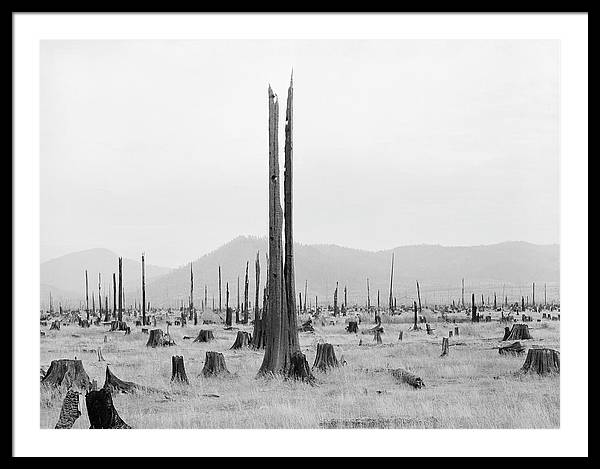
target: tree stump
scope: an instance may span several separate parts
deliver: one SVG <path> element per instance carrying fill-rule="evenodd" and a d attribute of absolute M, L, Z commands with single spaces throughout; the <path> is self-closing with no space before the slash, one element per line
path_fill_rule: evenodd
<path fill-rule="evenodd" d="M 102 353 L 102 349 L 100 346 L 97 350 L 98 361 L 105 361 L 105 360 Z"/>
<path fill-rule="evenodd" d="M 347 324 L 346 331 L 349 333 L 358 333 L 358 325 L 357 321 L 349 321 L 348 326 Z"/>
<path fill-rule="evenodd" d="M 449 331 L 448 332 L 448 336 L 449 338 L 453 337 L 453 331 L 451 330 Z"/>
<path fill-rule="evenodd" d="M 68 388 L 73 387 L 78 390 L 83 391 L 87 391 L 90 387 L 90 381 L 89 377 L 85 371 L 81 360 L 62 359 L 58 360 L 53 360 L 42 382 L 43 385 L 60 387 L 64 386 Z"/>
<path fill-rule="evenodd" d="M 499 347 L 499 354 L 518 355 L 523 354 L 525 350 L 525 347 L 520 344 L 521 343 L 517 341 L 509 345 L 501 347 Z"/>
<path fill-rule="evenodd" d="M 338 367 L 339 365 L 338 361 L 336 357 L 333 345 L 326 343 L 321 344 L 317 344 L 317 348 L 315 360 L 313 365 L 313 369 L 316 368 L 323 372 L 325 372 L 330 368 Z"/>
<path fill-rule="evenodd" d="M 381 333 L 381 331 L 379 330 L 375 330 L 374 333 L 374 340 L 376 343 L 377 344 L 382 344 Z"/>
<path fill-rule="evenodd" d="M 314 332 L 314 328 L 312 324 L 312 319 L 310 318 L 305 322 L 299 327 L 298 326 L 298 331 L 305 332 Z"/>
<path fill-rule="evenodd" d="M 432 329 L 429 323 L 426 323 L 426 329 L 427 335 L 432 335 L 434 330 L 433 327 Z"/>
<path fill-rule="evenodd" d="M 459 327 L 457 326 L 455 326 L 454 330 L 454 334 L 455 336 L 459 336 Z"/>
<path fill-rule="evenodd" d="M 60 330 L 61 324 L 59 320 L 54 320 L 56 321 L 53 321 L 50 327 L 50 330 Z"/>
<path fill-rule="evenodd" d="M 397 369 L 391 370 L 392 375 L 396 378 L 405 383 L 415 388 L 419 389 L 425 386 L 425 385 L 422 379 L 416 375 L 404 369 Z"/>
<path fill-rule="evenodd" d="M 251 337 L 249 333 L 242 331 L 238 331 L 237 334 L 236 339 L 230 349 L 235 350 L 249 347 L 251 341 Z"/>
<path fill-rule="evenodd" d="M 521 370 L 522 373 L 536 373 L 543 376 L 553 374 L 560 374 L 560 355 L 558 351 L 546 348 L 531 348 L 528 352 L 525 362 Z"/>
<path fill-rule="evenodd" d="M 312 373 L 309 365 L 304 354 L 300 352 L 296 352 L 291 355 L 291 361 L 287 376 L 288 379 L 298 380 L 303 381 L 308 383 L 312 386 L 314 383 L 315 379 Z"/>
<path fill-rule="evenodd" d="M 148 334 L 149 332 L 148 328 L 142 328 L 141 331 L 144 334 Z"/>
<path fill-rule="evenodd" d="M 86 405 L 91 429 L 130 429 L 131 427 L 122 420 L 118 414 L 113 404 L 111 394 L 108 390 L 103 388 L 97 391 L 91 391 L 86 394 Z"/>
<path fill-rule="evenodd" d="M 442 341 L 442 350 L 441 357 L 447 356 L 449 352 L 449 339 L 447 338 L 443 338 Z"/>
<path fill-rule="evenodd" d="M 202 372 L 203 376 L 207 377 L 225 375 L 229 375 L 230 373 L 227 368 L 223 354 L 217 352 L 207 351 L 204 366 Z"/>
<path fill-rule="evenodd" d="M 81 414 L 79 406 L 79 399 L 80 393 L 72 389 L 69 389 L 63 402 L 58 421 L 55 426 L 55 429 L 70 429 Z"/>
<path fill-rule="evenodd" d="M 129 326 L 126 326 L 125 330 L 125 334 L 123 335 L 129 335 L 131 334 L 131 330 Z"/>
<path fill-rule="evenodd" d="M 176 355 L 172 357 L 172 371 L 171 382 L 175 381 L 181 383 L 189 384 L 189 382 L 185 370 L 184 364 L 184 360 L 183 356 Z"/>
<path fill-rule="evenodd" d="M 505 326 L 504 331 L 504 333 L 502 341 L 506 341 L 510 335 L 511 330 L 510 329 L 508 326 Z"/>
<path fill-rule="evenodd" d="M 140 388 L 138 385 L 132 382 L 122 381 L 111 372 L 107 365 L 106 370 L 105 381 L 103 387 L 112 394 L 117 393 L 122 393 L 127 394 L 135 392 L 136 390 Z"/>
<path fill-rule="evenodd" d="M 403 340 L 403 331 L 399 331 L 399 333 L 398 340 L 401 341 Z"/>
<path fill-rule="evenodd" d="M 514 324 L 511 329 L 509 335 L 503 340 L 523 340 L 532 339 L 532 338 L 529 332 L 528 325 L 524 324 Z"/>
<path fill-rule="evenodd" d="M 211 330 L 200 330 L 198 335 L 194 341 L 192 342 L 208 342 L 215 339 L 214 338 L 213 331 Z"/>
<path fill-rule="evenodd" d="M 150 346 L 154 348 L 162 346 L 168 346 L 175 345 L 174 341 L 170 337 L 169 335 L 164 333 L 161 329 L 154 329 L 150 331 L 150 335 L 148 340 L 146 346 Z"/>

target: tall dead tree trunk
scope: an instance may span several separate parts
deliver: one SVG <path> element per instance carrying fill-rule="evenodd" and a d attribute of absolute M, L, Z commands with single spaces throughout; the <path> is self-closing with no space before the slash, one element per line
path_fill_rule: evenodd
<path fill-rule="evenodd" d="M 249 298 L 249 282 L 248 273 L 249 263 L 247 260 L 245 275 L 244 293 L 243 308 L 243 324 L 248 324 L 249 314 L 249 304 L 248 306 Z"/>
<path fill-rule="evenodd" d="M 280 202 L 280 185 L 278 153 L 278 119 L 279 105 L 277 97 L 269 86 L 268 94 L 269 112 L 269 248 L 268 295 L 269 306 L 266 321 L 266 343 L 264 359 L 259 371 L 259 375 L 281 374 L 290 378 L 306 380 L 310 382 L 314 379 L 304 356 L 300 351 L 295 303 L 294 270 L 292 212 L 292 136 L 293 122 L 292 117 L 293 95 L 293 86 L 291 81 L 288 93 L 285 134 L 286 139 L 285 150 L 285 169 L 284 192 L 285 220 L 285 266 L 282 257 L 282 210 Z"/>
<path fill-rule="evenodd" d="M 416 283 L 418 296 L 418 305 L 420 315 L 422 312 L 421 299 L 420 292 L 420 288 L 418 280 Z"/>
<path fill-rule="evenodd" d="M 370 311 L 370 291 L 369 278 L 367 278 L 367 315 Z"/>
<path fill-rule="evenodd" d="M 338 282 L 336 282 L 336 287 L 334 293 L 334 317 L 338 316 L 339 312 L 338 305 Z"/>
<path fill-rule="evenodd" d="M 532 285 L 532 305 L 535 309 L 535 282 L 533 282 Z"/>
<path fill-rule="evenodd" d="M 232 313 L 230 308 L 229 307 L 229 294 L 228 281 L 226 284 L 226 326 L 231 327 L 232 325 Z"/>
<path fill-rule="evenodd" d="M 474 292 L 472 295 L 472 304 L 471 321 L 474 322 L 479 322 L 479 317 L 477 313 L 477 307 L 475 303 L 475 301 Z"/>
<path fill-rule="evenodd" d="M 304 308 L 303 313 L 306 314 L 307 312 L 307 301 L 308 297 L 307 296 L 307 280 L 305 280 L 304 300 Z"/>
<path fill-rule="evenodd" d="M 465 291 L 464 284 L 464 279 L 463 277 L 461 284 L 461 303 L 463 310 L 465 307 L 465 302 L 464 295 Z"/>
<path fill-rule="evenodd" d="M 194 264 L 190 263 L 190 314 L 191 314 L 193 318 L 194 324 L 196 326 L 198 321 L 197 318 L 197 314 L 194 305 L 194 298 L 193 294 L 194 286 L 193 269 L 193 265 Z"/>
<path fill-rule="evenodd" d="M 417 302 L 415 301 L 413 301 L 414 318 L 413 325 L 413 330 L 417 330 L 419 329 L 418 322 L 418 315 Z"/>
<path fill-rule="evenodd" d="M 390 282 L 389 297 L 389 309 L 390 313 L 394 311 L 393 300 L 393 281 L 394 261 L 394 253 L 392 253 L 391 266 Z"/>
<path fill-rule="evenodd" d="M 263 313 L 261 319 L 259 304 L 260 278 L 260 266 L 259 253 L 257 252 L 255 263 L 255 281 L 256 287 L 255 294 L 254 317 L 254 326 L 252 340 L 252 347 L 255 349 L 260 349 L 265 347 L 264 337 L 265 333 L 263 319 L 265 316 L 265 310 L 263 304 Z"/>
<path fill-rule="evenodd" d="M 347 311 L 347 286 L 344 286 L 344 306 Z"/>
<path fill-rule="evenodd" d="M 85 271 L 85 275 L 86 295 L 86 318 L 89 322 L 90 317 L 89 316 L 89 303 L 88 284 L 88 273 L 86 269 Z M 51 296 L 50 299 L 50 311 L 52 307 L 51 302 Z"/>
<path fill-rule="evenodd" d="M 219 297 L 219 312 L 220 314 L 222 310 L 221 305 L 222 307 L 221 298 L 222 298 L 221 291 L 221 267 L 219 264 L 218 271 L 218 279 Z"/>
<path fill-rule="evenodd" d="M 116 275 L 117 274 L 113 273 L 113 310 L 112 319 L 115 320 L 117 319 L 117 298 L 116 279 Z"/>
<path fill-rule="evenodd" d="M 120 322 L 123 320 L 122 315 L 122 309 L 123 305 L 122 302 L 123 298 L 122 271 L 122 259 L 120 256 L 118 259 L 118 287 L 119 291 L 118 304 L 118 321 Z"/>
<path fill-rule="evenodd" d="M 239 316 L 240 308 L 240 300 L 239 281 L 239 274 L 237 277 L 237 298 L 236 317 L 236 324 L 240 322 Z"/>
<path fill-rule="evenodd" d="M 99 273 L 98 276 L 98 286 L 99 304 L 99 316 L 97 317 L 101 317 L 102 315 L 102 305 L 101 286 L 101 273 Z"/>
<path fill-rule="evenodd" d="M 146 320 L 146 309 L 145 286 L 145 257 L 144 253 L 142 253 L 141 258 L 141 263 L 142 285 L 142 325 L 145 326 L 147 325 Z"/>

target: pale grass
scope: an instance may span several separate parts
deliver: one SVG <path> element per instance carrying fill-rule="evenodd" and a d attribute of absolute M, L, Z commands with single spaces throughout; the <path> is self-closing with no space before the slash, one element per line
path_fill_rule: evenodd
<path fill-rule="evenodd" d="M 321 326 L 319 321 L 315 321 L 315 333 L 300 333 L 302 349 L 311 365 L 315 355 L 316 344 L 322 341 L 334 344 L 337 357 L 345 360 L 348 364 L 327 374 L 316 372 L 317 385 L 313 387 L 301 382 L 256 378 L 264 353 L 250 350 L 230 351 L 236 331 L 226 331 L 219 325 L 202 326 L 213 330 L 216 340 L 209 343 L 195 343 L 182 339 L 184 335 L 195 337 L 201 326 L 170 327 L 170 331 L 177 346 L 153 349 L 145 346 L 148 336 L 137 326 L 128 337 L 121 332 L 108 332 L 102 327 L 63 326 L 60 331 L 46 331 L 46 336 L 41 338 L 41 365 L 47 367 L 54 358 L 81 358 L 89 377 L 103 386 L 106 364 L 121 379 L 158 389 L 114 397 L 114 404 L 122 418 L 135 428 L 320 428 L 320 422 L 332 419 L 400 419 L 397 428 L 559 428 L 559 377 L 524 377 L 516 374 L 525 358 L 500 356 L 497 349 L 503 334 L 503 325 L 497 322 L 474 324 L 433 323 L 434 335 L 409 331 L 410 322 L 384 323 L 383 345 L 375 346 L 371 335 L 345 333 L 343 319 L 333 326 Z M 40 412 L 42 428 L 53 428 L 58 418 L 64 391 L 41 388 Z M 559 349 L 559 322 L 531 322 L 529 326 L 534 340 L 522 341 L 526 346 L 541 345 Z M 223 352 L 231 376 L 226 378 L 202 378 L 205 351 Z M 373 370 L 400 367 L 408 369 L 422 377 L 426 386 L 418 391 L 398 382 L 390 373 Z M 170 384 L 171 355 L 184 355 L 190 386 Z M 457 324 L 461 335 L 450 339 L 450 354 L 440 359 L 441 341 Z M 75 428 L 89 428 L 86 409 L 76 423 Z M 95 350 L 101 346 L 106 362 L 98 362 Z M 373 326 L 362 321 L 361 331 Z M 403 342 L 398 341 L 399 330 L 404 331 Z M 205 397 L 214 393 L 221 397 Z M 240 328 L 251 332 L 251 327 Z"/>

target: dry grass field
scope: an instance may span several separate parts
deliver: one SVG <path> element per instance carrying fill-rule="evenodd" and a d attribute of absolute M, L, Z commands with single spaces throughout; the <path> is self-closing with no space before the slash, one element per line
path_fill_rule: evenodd
<path fill-rule="evenodd" d="M 526 356 L 510 357 L 500 355 L 497 349 L 503 334 L 504 325 L 496 321 L 478 324 L 437 322 L 430 318 L 434 333 L 429 335 L 424 331 L 410 332 L 410 316 L 406 313 L 392 322 L 384 320 L 383 345 L 374 345 L 372 335 L 360 333 L 373 325 L 363 321 L 358 334 L 349 334 L 344 329 L 344 318 L 338 318 L 336 325 L 322 326 L 320 320 L 316 321 L 314 333 L 300 333 L 301 347 L 311 365 L 314 360 L 317 342 L 333 343 L 338 358 L 347 364 L 326 374 L 315 371 L 316 385 L 273 379 L 256 379 L 263 356 L 263 351 L 229 350 L 235 339 L 236 329 L 227 331 L 220 325 L 169 327 L 176 346 L 153 349 L 145 346 L 148 336 L 135 326 L 127 337 L 123 332 L 107 332 L 107 327 L 93 326 L 86 330 L 75 325 L 64 326 L 58 331 L 47 331 L 41 339 L 41 365 L 45 370 L 53 359 L 80 358 L 90 378 L 103 386 L 106 364 L 119 379 L 158 389 L 114 396 L 115 407 L 124 421 L 135 428 L 320 428 L 343 427 L 345 421 L 360 419 L 360 426 L 380 428 L 559 428 L 559 377 L 520 376 L 515 373 L 523 364 Z M 537 321 L 534 312 L 534 320 L 528 324 L 533 339 L 521 342 L 528 347 L 539 345 L 559 350 L 559 321 Z M 40 420 L 42 428 L 55 428 L 65 391 L 47 389 L 40 385 Z M 223 352 L 231 376 L 227 378 L 204 378 L 201 374 L 206 351 Z M 425 387 L 418 390 L 400 382 L 382 368 L 406 368 L 424 379 Z M 172 355 L 183 355 L 190 385 L 170 384 Z M 183 340 L 184 336 L 195 337 L 201 328 L 214 330 L 215 340 L 208 343 L 193 343 L 193 339 Z M 442 340 L 454 326 L 459 326 L 460 336 L 450 338 L 450 354 L 440 358 Z M 85 409 L 73 428 L 89 428 L 87 414 Z M 101 346 L 106 362 L 99 362 L 95 350 Z M 400 330 L 404 331 L 402 342 L 397 339 Z M 252 331 L 251 327 L 238 326 L 240 330 Z"/>

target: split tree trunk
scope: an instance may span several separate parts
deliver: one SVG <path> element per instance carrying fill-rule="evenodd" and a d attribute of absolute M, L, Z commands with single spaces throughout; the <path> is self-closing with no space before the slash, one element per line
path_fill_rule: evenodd
<path fill-rule="evenodd" d="M 177 356 L 172 356 L 172 371 L 171 382 L 175 381 L 176 382 L 185 384 L 189 384 L 185 369 L 184 362 L 184 357 L 176 355 Z"/>

